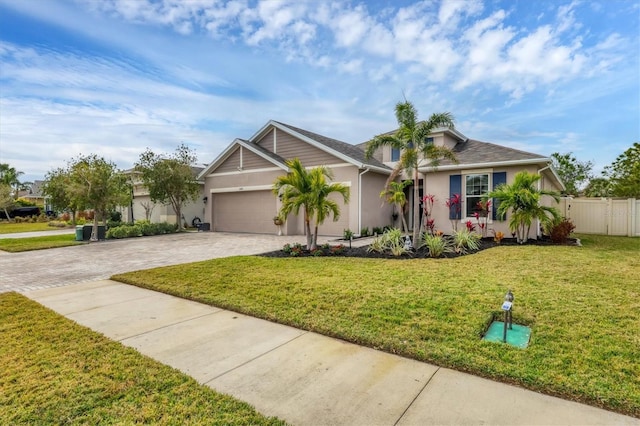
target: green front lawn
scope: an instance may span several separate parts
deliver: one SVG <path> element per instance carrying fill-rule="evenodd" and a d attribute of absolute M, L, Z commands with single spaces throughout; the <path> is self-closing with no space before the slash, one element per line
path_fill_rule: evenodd
<path fill-rule="evenodd" d="M 640 410 L 640 238 L 581 236 L 584 247 L 552 246 L 521 246 L 499 247 L 455 259 L 386 260 L 347 258 L 283 258 L 233 257 L 117 275 L 114 279 L 332 336 L 379 349 L 574 400 L 581 401 L 638 417 Z M 493 315 L 499 316 L 504 295 L 509 287 L 515 293 L 514 321 L 532 327 L 532 340 L 526 350 L 480 340 Z"/>
<path fill-rule="evenodd" d="M 0 234 L 15 233 L 27 232 L 40 231 L 47 231 L 59 229 L 48 225 L 46 222 L 42 223 L 26 223 L 4 222 L 0 222 Z"/>
<path fill-rule="evenodd" d="M 23 296 L 13 293 L 0 294 L 0 362 L 2 366 L 0 377 L 0 425 L 31 424 L 215 424 L 222 425 L 241 424 L 270 425 L 283 423 L 276 419 L 263 417 L 247 404 L 218 393 L 176 370 L 161 364 L 135 351 L 60 316 Z"/>
<path fill-rule="evenodd" d="M 84 242 L 75 240 L 75 234 L 56 235 L 44 236 L 39 237 L 19 238 L 0 238 L 0 250 L 10 252 L 18 252 L 53 248 L 84 244 Z"/>

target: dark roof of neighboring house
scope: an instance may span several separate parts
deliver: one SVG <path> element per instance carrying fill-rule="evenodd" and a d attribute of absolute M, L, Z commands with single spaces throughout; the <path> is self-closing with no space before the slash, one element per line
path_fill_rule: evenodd
<path fill-rule="evenodd" d="M 490 143 L 470 139 L 466 142 L 457 144 L 453 150 L 460 165 L 467 164 L 477 164 L 526 160 L 538 160 L 545 161 L 547 157 L 537 154 L 535 154 Z M 456 163 L 449 160 L 444 160 L 439 164 L 444 165 L 452 165 Z"/>
<path fill-rule="evenodd" d="M 203 169 L 204 171 L 204 167 L 195 166 L 191 166 L 191 169 L 194 176 L 198 176 Z"/>
<path fill-rule="evenodd" d="M 355 160 L 360 163 L 377 167 L 392 170 L 387 166 L 382 163 L 382 162 L 375 158 L 366 159 L 363 150 L 357 146 L 321 135 L 280 122 L 275 122 L 313 140 Z"/>
<path fill-rule="evenodd" d="M 45 196 L 42 193 L 44 182 L 43 180 L 34 180 L 27 194 L 23 195 L 24 198 L 41 198 Z"/>

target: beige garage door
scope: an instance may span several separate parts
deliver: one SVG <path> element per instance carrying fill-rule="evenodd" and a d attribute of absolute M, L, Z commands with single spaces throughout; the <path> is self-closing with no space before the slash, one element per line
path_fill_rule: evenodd
<path fill-rule="evenodd" d="M 273 223 L 273 217 L 277 214 L 276 197 L 270 190 L 265 191 L 254 191 L 212 194 L 213 222 L 213 230 L 221 232 L 234 232 L 263 233 L 267 234 L 274 233 L 278 230 Z"/>

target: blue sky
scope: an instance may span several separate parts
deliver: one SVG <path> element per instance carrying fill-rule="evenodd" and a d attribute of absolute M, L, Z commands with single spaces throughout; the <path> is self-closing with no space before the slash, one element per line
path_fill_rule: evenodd
<path fill-rule="evenodd" d="M 345 2 L 313 1 L 183 0 L 0 0 L 0 160 L 24 172 L 24 180 L 42 179 L 45 173 L 79 154 L 99 154 L 124 169 L 131 167 L 147 146 L 157 153 L 171 153 L 182 141 L 195 150 L 201 163 L 209 163 L 235 138 L 249 138 L 271 118 L 351 143 L 360 143 L 395 127 L 394 104 L 406 96 L 417 108 L 422 119 L 434 112 L 450 111 L 455 117 L 457 129 L 468 137 L 546 155 L 571 152 L 581 161 L 593 161 L 598 172 L 640 138 L 640 1 L 636 0 L 477 0 Z"/>

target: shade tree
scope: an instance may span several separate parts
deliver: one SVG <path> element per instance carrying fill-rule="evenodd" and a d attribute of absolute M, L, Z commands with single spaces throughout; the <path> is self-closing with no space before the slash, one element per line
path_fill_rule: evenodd
<path fill-rule="evenodd" d="M 197 181 L 192 169 L 192 164 L 196 163 L 197 157 L 194 151 L 184 144 L 180 144 L 172 155 L 159 155 L 148 149 L 140 155 L 139 159 L 135 166 L 135 170 L 140 172 L 144 186 L 148 189 L 152 203 L 170 204 L 176 214 L 176 221 L 179 231 L 183 230 L 182 218 L 182 208 L 189 202 L 195 201 L 200 193 L 200 185 Z"/>

